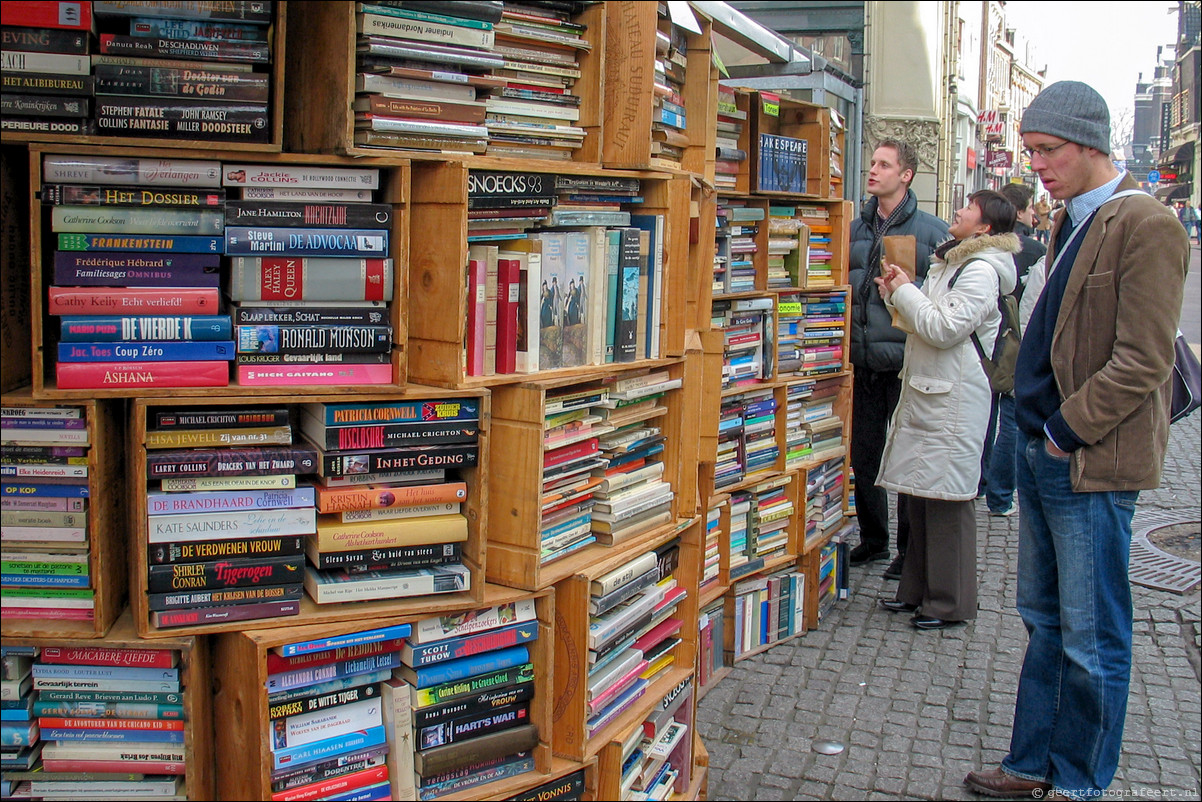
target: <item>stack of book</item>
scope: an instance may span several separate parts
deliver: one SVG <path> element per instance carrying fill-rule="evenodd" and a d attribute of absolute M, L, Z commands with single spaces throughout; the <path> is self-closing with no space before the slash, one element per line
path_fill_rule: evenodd
<path fill-rule="evenodd" d="M 91 106 L 94 84 L 88 55 L 91 50 L 92 2 L 28 2 L 4 3 L 0 8 L 0 21 L 3 27 L 3 51 L 0 55 L 3 89 L 0 99 L 0 131 L 21 133 L 85 135 L 94 132 Z"/>
<path fill-rule="evenodd" d="M 631 226 L 632 216 L 622 205 L 643 204 L 640 179 L 631 177 L 613 177 L 557 175 L 553 178 L 556 201 L 547 225 L 562 226 Z"/>
<path fill-rule="evenodd" d="M 730 267 L 731 263 L 729 210 L 724 199 L 720 199 L 715 211 L 715 248 L 713 264 L 713 276 L 711 292 L 715 296 L 729 293 Z"/>
<path fill-rule="evenodd" d="M 807 140 L 761 132 L 758 144 L 758 167 L 756 192 L 780 192 L 792 194 L 804 194 L 807 190 Z"/>
<path fill-rule="evenodd" d="M 674 790 L 684 791 L 682 776 L 687 779 L 689 763 L 691 759 L 691 702 L 693 686 L 693 678 L 687 678 L 658 702 L 654 710 L 631 734 L 623 744 L 620 800 L 665 800 L 671 797 Z"/>
<path fill-rule="evenodd" d="M 757 239 L 759 234 L 759 227 L 766 216 L 766 211 L 763 207 L 749 206 L 741 202 L 728 201 L 730 262 L 726 291 L 732 293 L 753 291 L 757 289 L 756 280 L 755 256 L 758 251 Z"/>
<path fill-rule="evenodd" d="M 90 571 L 90 542 L 87 510 L 90 493 L 88 457 L 89 437 L 85 410 L 79 407 L 5 407 L 0 413 L 0 469 L 3 487 L 0 536 L 3 544 L 3 567 L 0 579 L 0 607 L 6 620 L 93 620 L 94 593 Z"/>
<path fill-rule="evenodd" d="M 662 401 L 666 393 L 681 386 L 681 380 L 671 378 L 667 370 L 617 377 L 609 386 L 607 398 L 593 409 L 611 431 L 600 435 L 599 442 L 601 453 L 608 463 L 604 469 L 595 469 L 593 475 L 603 479 L 593 492 L 595 503 L 592 509 L 592 531 L 598 542 L 612 545 L 672 520 L 673 488 L 664 478 L 664 464 L 661 457 L 665 439 L 661 427 L 653 424 L 668 412 Z"/>
<path fill-rule="evenodd" d="M 687 117 L 684 101 L 687 60 L 687 31 L 662 15 L 656 37 L 656 55 L 653 90 L 651 129 L 652 133 L 651 166 L 679 169 L 686 149 L 691 142 L 687 133 Z"/>
<path fill-rule="evenodd" d="M 229 199 L 223 251 L 231 257 L 228 295 L 235 303 L 238 383 L 247 386 L 310 384 L 343 385 L 390 384 L 394 381 L 391 361 L 392 335 L 387 305 L 393 300 L 394 268 L 389 248 L 392 213 L 390 205 L 372 203 L 372 194 L 379 186 L 379 169 L 302 166 L 228 164 L 222 165 L 222 184 L 241 196 Z"/>
<path fill-rule="evenodd" d="M 48 293 L 47 313 L 61 317 L 56 374 L 59 389 L 123 388 L 151 386 L 227 386 L 233 351 L 229 317 L 220 314 L 219 273 L 224 219 L 219 162 L 210 161 L 47 155 L 43 157 L 42 200 L 54 232 L 53 281 Z"/>
<path fill-rule="evenodd" d="M 795 207 L 774 205 L 769 208 L 769 224 L 767 289 L 783 289 L 799 286 L 804 274 L 805 254 L 808 235 L 802 222 L 795 218 Z"/>
<path fill-rule="evenodd" d="M 719 598 L 700 609 L 698 615 L 698 659 L 697 686 L 703 689 L 709 686 L 718 672 L 726 666 L 725 647 L 725 598 Z"/>
<path fill-rule="evenodd" d="M 31 796 L 47 798 L 170 798 L 183 792 L 186 767 L 186 709 L 182 701 L 187 690 L 177 650 L 105 647 L 43 647 L 32 667 L 33 686 L 38 698 L 33 705 L 44 746 L 41 753 L 43 773 L 31 780 Z M 86 781 L 74 774 L 78 772 L 90 774 Z M 196 688 L 192 692 L 207 693 L 207 689 Z"/>
<path fill-rule="evenodd" d="M 847 310 L 847 294 L 844 290 L 824 293 L 782 294 L 779 298 L 779 311 L 780 317 L 778 350 L 779 372 L 781 376 L 818 377 L 841 372 L 844 368 L 843 336 Z"/>
<path fill-rule="evenodd" d="M 788 544 L 788 530 L 794 511 L 794 506 L 789 494 L 794 476 L 786 473 L 750 488 L 752 506 L 749 511 L 749 549 L 751 559 L 761 559 L 766 563 L 786 552 Z"/>
<path fill-rule="evenodd" d="M 526 236 L 525 232 L 534 226 L 545 222 L 557 200 L 553 176 L 548 174 L 473 170 L 468 173 L 468 242 L 503 239 L 519 239 Z"/>
<path fill-rule="evenodd" d="M 607 390 L 595 384 L 571 386 L 547 392 L 544 408 L 543 462 L 540 527 L 541 541 L 540 563 L 548 564 L 596 541 L 592 528 L 592 515 L 596 490 L 605 479 L 595 474 L 604 470 L 608 465 L 599 448 L 599 437 L 614 430 L 597 412 L 608 397 Z"/>
<path fill-rule="evenodd" d="M 470 572 L 460 561 L 462 545 L 468 538 L 468 520 L 461 506 L 467 499 L 468 484 L 447 471 L 478 465 L 480 408 L 479 398 L 442 399 L 369 403 L 309 403 L 301 406 L 301 431 L 317 453 L 316 503 L 319 514 L 315 534 L 306 545 L 309 561 L 304 580 L 307 592 L 318 603 L 405 597 L 465 591 L 470 588 Z"/>
<path fill-rule="evenodd" d="M 736 658 L 804 630 L 804 574 L 789 569 L 745 580 L 734 587 L 735 609 L 734 654 Z"/>
<path fill-rule="evenodd" d="M 705 542 L 703 570 L 699 587 L 702 590 L 715 584 L 720 578 L 720 550 L 722 538 L 722 528 L 721 524 L 722 508 L 728 505 L 728 501 L 724 500 L 721 503 L 707 510 L 706 519 Z"/>
<path fill-rule="evenodd" d="M 266 684 L 273 799 L 282 801 L 339 798 L 382 800 L 412 797 L 412 744 L 408 713 L 409 690 L 404 683 L 392 680 L 392 670 L 400 665 L 400 650 L 412 628 L 406 623 L 274 647 L 267 655 Z"/>
<path fill-rule="evenodd" d="M 740 482 L 744 475 L 744 453 L 743 449 L 744 403 L 742 394 L 723 398 L 721 402 L 714 476 L 714 484 L 716 489 Z"/>
<path fill-rule="evenodd" d="M 0 790 L 5 798 L 23 794 L 29 797 L 27 781 L 36 773 L 40 776 L 42 767 L 37 764 L 43 747 L 34 708 L 37 695 L 33 688 L 32 663 L 39 650 L 35 647 L 0 646 Z"/>
<path fill-rule="evenodd" d="M 838 528 L 843 523 L 843 455 L 824 460 L 807 471 L 807 482 L 806 539 L 807 543 L 814 542 Z"/>
<path fill-rule="evenodd" d="M 147 489 L 148 538 L 147 601 L 154 627 L 201 625 L 215 621 L 252 620 L 298 614 L 305 538 L 317 529 L 313 487 L 297 486 L 296 475 L 315 472 L 316 452 L 308 447 L 293 446 L 288 409 L 156 408 L 149 411 L 145 441 L 148 479 L 160 481 Z M 255 441 L 283 443 L 279 445 L 225 446 Z"/>
<path fill-rule="evenodd" d="M 810 452 L 807 456 L 807 460 L 825 460 L 842 455 L 843 422 L 834 409 L 834 394 L 838 391 L 832 387 L 819 385 L 808 399 L 800 405 L 800 425 L 810 445 Z"/>
<path fill-rule="evenodd" d="M 586 4 L 581 2 L 527 4 L 506 2 L 495 28 L 494 54 L 504 61 L 492 74 L 506 83 L 485 101 L 489 155 L 562 160 L 570 159 L 583 142 L 586 131 L 578 124 L 581 116 L 581 97 L 573 92 L 574 84 L 581 77 L 580 58 L 591 50 L 592 45 L 585 37 L 587 26 L 573 21 Z"/>
<path fill-rule="evenodd" d="M 762 390 L 751 391 L 743 394 L 743 433 L 744 475 L 748 476 L 775 469 L 779 450 L 777 440 L 776 413 L 777 405 L 774 392 L 770 387 Z"/>
<path fill-rule="evenodd" d="M 809 431 L 802 426 L 807 402 L 811 399 L 815 383 L 811 381 L 800 381 L 787 384 L 786 392 L 785 471 L 793 470 L 809 460 L 812 453 L 812 446 Z"/>
<path fill-rule="evenodd" d="M 541 691 L 534 683 L 530 645 L 540 635 L 534 600 L 526 599 L 519 602 L 419 621 L 401 651 L 402 665 L 394 674 L 411 685 L 410 702 L 416 753 L 414 757 L 419 799 L 433 799 L 529 771 L 535 767 L 531 751 L 539 742 L 539 730 L 531 715 L 531 700 Z"/>
<path fill-rule="evenodd" d="M 763 566 L 762 561 L 751 559 L 751 545 L 754 541 L 751 529 L 751 518 L 750 514 L 752 503 L 751 493 L 745 491 L 732 493 L 730 500 L 730 524 L 728 561 L 729 565 L 729 576 L 732 581 L 755 571 Z"/>
<path fill-rule="evenodd" d="M 595 358 L 603 358 L 603 336 L 604 308 L 597 304 L 605 298 L 605 258 L 608 239 L 604 228 L 592 227 L 592 231 L 539 231 L 530 236 L 541 243 L 541 275 L 539 291 L 539 368 L 571 367 L 593 363 Z M 527 288 L 528 298 L 534 288 Z"/>
<path fill-rule="evenodd" d="M 805 251 L 805 281 L 796 285 L 808 288 L 820 288 L 833 286 L 836 282 L 833 273 L 833 257 L 831 240 L 833 229 L 830 219 L 828 207 L 817 204 L 806 204 L 797 206 L 797 212 L 808 231 L 808 247 Z"/>
<path fill-rule="evenodd" d="M 722 331 L 724 339 L 722 389 L 759 383 L 773 378 L 775 353 L 774 296 L 716 301 L 711 305 L 712 326 Z"/>
<path fill-rule="evenodd" d="M 94 57 L 96 133 L 103 135 L 252 143 L 269 143 L 273 128 L 268 106 L 272 52 L 268 34 L 273 20 L 273 4 L 264 0 L 240 0 L 223 3 L 170 3 L 121 1 L 92 3 L 101 54 Z"/>
<path fill-rule="evenodd" d="M 817 580 L 818 584 L 817 614 L 819 621 L 823 620 L 829 612 L 838 598 L 838 581 L 839 543 L 832 539 L 822 545 L 819 555 L 819 563 Z"/>
<path fill-rule="evenodd" d="M 495 39 L 494 24 L 499 18 L 500 3 L 469 2 L 436 5 L 448 13 L 434 13 L 394 3 L 358 4 L 356 17 L 358 73 L 354 103 L 355 141 L 359 145 L 466 153 L 483 153 L 489 132 L 485 125 L 485 105 L 480 95 L 505 84 L 483 73 L 503 65 L 503 57 L 492 52 Z"/>
<path fill-rule="evenodd" d="M 846 127 L 842 115 L 833 109 L 829 109 L 830 119 L 830 147 L 829 151 L 830 165 L 830 188 L 829 196 L 835 198 L 842 197 L 843 171 L 842 167 L 843 157 L 842 148 L 840 144 Z"/>
<path fill-rule="evenodd" d="M 739 174 L 746 169 L 747 152 L 741 145 L 742 134 L 747 118 L 747 111 L 738 108 L 736 93 L 732 90 L 719 86 L 716 131 L 717 131 L 715 161 L 715 185 L 720 190 L 735 191 Z"/>

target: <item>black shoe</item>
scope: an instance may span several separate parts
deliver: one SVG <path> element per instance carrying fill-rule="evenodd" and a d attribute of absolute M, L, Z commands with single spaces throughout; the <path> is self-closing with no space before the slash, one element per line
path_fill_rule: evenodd
<path fill-rule="evenodd" d="M 887 579 L 900 580 L 902 574 L 902 570 L 904 562 L 904 555 L 898 555 L 883 572 L 883 577 Z"/>
<path fill-rule="evenodd" d="M 918 610 L 918 605 L 914 605 L 897 600 L 881 599 L 878 605 L 887 610 L 893 612 L 905 612 L 912 613 Z"/>
<path fill-rule="evenodd" d="M 870 562 L 888 559 L 889 553 L 888 549 L 882 550 L 875 550 L 867 544 L 862 543 L 850 552 L 849 560 L 851 565 L 858 565 Z"/>
<path fill-rule="evenodd" d="M 952 621 L 924 615 L 916 615 L 911 620 L 911 624 L 918 629 L 923 630 L 936 630 L 945 628 L 963 623 L 962 621 Z"/>

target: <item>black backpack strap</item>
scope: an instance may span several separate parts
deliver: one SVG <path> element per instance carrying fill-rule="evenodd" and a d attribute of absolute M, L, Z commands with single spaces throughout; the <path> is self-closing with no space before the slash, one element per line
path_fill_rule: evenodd
<path fill-rule="evenodd" d="M 978 336 L 975 330 L 970 335 L 971 339 L 980 359 L 988 359 L 985 353 Z M 961 265 L 952 276 L 948 283 L 948 288 L 951 289 L 966 267 L 973 261 L 985 261 L 984 260 L 970 260 Z"/>

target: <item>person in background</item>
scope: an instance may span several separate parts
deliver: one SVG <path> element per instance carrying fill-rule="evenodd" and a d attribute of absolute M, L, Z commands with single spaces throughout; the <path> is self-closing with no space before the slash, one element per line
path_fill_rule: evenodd
<path fill-rule="evenodd" d="M 990 385 L 971 337 L 975 333 L 986 353 L 991 353 L 1001 322 L 997 296 L 1013 291 L 1017 284 L 1013 256 L 1022 247 L 1011 230 L 1015 221 L 1015 207 L 997 191 L 983 190 L 972 194 L 966 207 L 957 212 L 949 233 L 955 238 L 936 249 L 924 288 L 918 289 L 898 266 L 886 265 L 882 276 L 874 280 L 887 306 L 897 312 L 898 325 L 911 334 L 906 341 L 900 400 L 892 418 L 877 485 L 909 496 L 910 539 L 895 599 L 880 601 L 887 611 L 915 613 L 910 623 L 920 630 L 940 629 L 976 617 L 977 606 L 975 498 L 990 403 Z"/>
<path fill-rule="evenodd" d="M 1202 225 L 1199 218 L 1199 210 L 1187 199 L 1183 204 L 1179 216 L 1187 233 L 1187 236 L 1191 236 L 1202 244 Z"/>
<path fill-rule="evenodd" d="M 1014 446 L 1017 432 L 1014 421 L 1014 401 L 1012 393 L 994 393 L 982 459 L 981 491 L 984 495 L 990 515 L 1007 517 L 1014 513 L 1015 467 Z M 1046 253 L 1046 247 L 1032 237 L 1035 213 L 1031 205 L 1032 191 L 1024 185 L 1011 183 L 1002 187 L 1000 193 L 1016 208 L 1016 219 L 1013 232 L 1019 239 L 1021 251 L 1013 257 L 1019 281 L 1013 293 L 1021 303 L 1029 269 Z"/>
<path fill-rule="evenodd" d="M 1139 189 L 1136 181 L 1110 161 L 1110 115 L 1103 97 L 1085 83 L 1063 80 L 1044 89 L 1023 112 L 1019 130 L 1031 165 L 1052 197 L 1067 202 L 1052 226 L 1045 281 L 1024 334 L 1016 370 L 1015 413 L 1019 433 L 1017 478 L 1020 508 L 1017 608 L 1030 635 L 1017 690 L 1010 750 L 999 767 L 969 772 L 964 781 L 973 792 L 998 797 L 1061 795 L 1075 800 L 1102 797 L 1118 767 L 1130 680 L 1133 611 L 1128 571 L 1132 519 L 1140 490 L 1158 487 L 1168 434 L 1168 414 L 1175 339 L 1189 257 L 1189 241 L 1171 211 Z"/>
<path fill-rule="evenodd" d="M 948 237 L 946 223 L 919 209 L 916 194 L 909 188 L 918 167 L 917 154 L 911 144 L 898 140 L 884 140 L 874 149 L 866 188 L 871 197 L 851 227 L 849 249 L 849 280 L 852 294 L 850 359 L 854 372 L 851 447 L 851 463 L 856 476 L 855 499 L 861 542 L 850 552 L 850 563 L 856 565 L 889 558 L 889 527 L 888 492 L 874 485 L 885 443 L 887 425 L 902 389 L 899 377 L 907 335 L 892 325 L 892 319 L 872 280 L 879 275 L 884 235 L 913 235 L 916 240 L 916 272 L 919 283 L 926 277 L 931 252 Z M 905 497 L 898 497 L 898 556 L 884 573 L 889 578 L 899 578 L 909 530 Z"/>
<path fill-rule="evenodd" d="M 1036 218 L 1035 227 L 1037 240 L 1046 246 L 1051 225 L 1052 212 L 1052 208 L 1048 201 L 1047 195 L 1042 195 L 1039 200 L 1035 205 L 1034 210 Z"/>

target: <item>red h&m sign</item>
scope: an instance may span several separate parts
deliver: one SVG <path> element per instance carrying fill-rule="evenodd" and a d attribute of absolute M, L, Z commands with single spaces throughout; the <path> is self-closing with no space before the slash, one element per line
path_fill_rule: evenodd
<path fill-rule="evenodd" d="M 1004 120 L 1000 113 L 996 110 L 984 110 L 978 113 L 978 124 L 982 126 L 982 133 L 985 139 L 998 139 L 1002 137 L 1004 133 Z"/>

